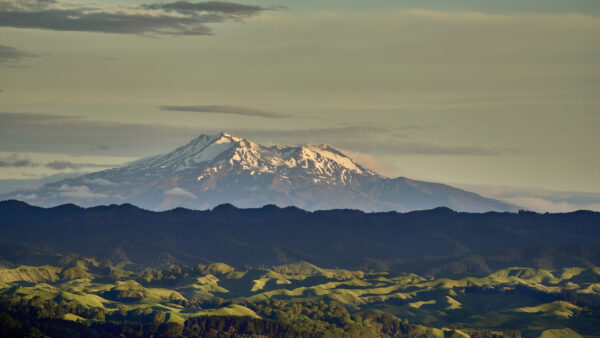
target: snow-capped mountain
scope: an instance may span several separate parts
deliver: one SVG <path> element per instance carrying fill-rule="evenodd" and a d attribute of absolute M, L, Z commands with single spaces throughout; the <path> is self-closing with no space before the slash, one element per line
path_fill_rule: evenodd
<path fill-rule="evenodd" d="M 283 206 L 291 205 L 310 210 L 340 208 L 349 208 L 370 211 L 427 209 L 444 206 L 463 211 L 515 210 L 513 206 L 472 193 L 445 185 L 400 178 L 386 178 L 362 166 L 336 149 L 326 145 L 273 146 L 268 147 L 224 133 L 216 135 L 202 135 L 169 153 L 139 160 L 119 168 L 106 170 L 47 184 L 35 191 L 18 191 L 1 197 L 21 199 L 34 204 L 46 206 L 68 203 L 88 206 L 117 203 L 131 203 L 148 209 L 163 210 L 180 206 L 197 209 L 207 209 L 223 203 L 230 203 L 240 207 L 256 207 L 268 204 Z"/>

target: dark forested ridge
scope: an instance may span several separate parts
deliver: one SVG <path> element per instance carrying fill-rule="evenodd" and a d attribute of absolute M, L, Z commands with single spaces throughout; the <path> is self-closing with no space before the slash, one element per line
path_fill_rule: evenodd
<path fill-rule="evenodd" d="M 73 205 L 64 205 L 47 209 L 12 200 L 0 202 L 0 259 L 17 264 L 29 264 L 36 260 L 49 259 L 52 253 L 72 253 L 117 261 L 129 261 L 146 267 L 164 263 L 189 264 L 223 262 L 236 266 L 266 266 L 296 262 L 304 260 L 325 267 L 407 271 L 438 274 L 454 274 L 488 272 L 510 266 L 528 266 L 542 268 L 558 268 L 568 266 L 590 266 L 600 264 L 600 213 L 587 211 L 558 214 L 541 214 L 530 212 L 508 213 L 458 213 L 446 208 L 404 213 L 365 213 L 354 210 L 336 210 L 309 212 L 294 207 L 280 208 L 271 205 L 255 209 L 238 209 L 231 205 L 223 205 L 207 211 L 194 211 L 181 208 L 163 212 L 146 211 L 128 204 L 83 208 Z"/>

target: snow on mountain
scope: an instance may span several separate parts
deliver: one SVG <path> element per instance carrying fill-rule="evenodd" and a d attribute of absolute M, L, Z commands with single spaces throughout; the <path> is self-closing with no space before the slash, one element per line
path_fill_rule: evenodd
<path fill-rule="evenodd" d="M 47 184 L 34 191 L 18 191 L 1 197 L 22 199 L 30 203 L 46 206 L 68 203 L 73 203 L 85 206 L 128 202 L 145 208 L 160 210 L 181 206 L 198 209 L 210 208 L 223 203 L 230 203 L 240 207 L 257 207 L 267 204 L 292 205 L 311 210 L 320 209 L 343 208 L 361 209 L 366 211 L 427 209 L 442 206 L 468 211 L 515 210 L 512 206 L 446 185 L 412 180 L 405 178 L 386 178 L 369 169 L 365 168 L 339 151 L 327 145 L 272 146 L 268 147 L 224 133 L 216 135 L 202 135 L 169 153 L 142 159 L 119 168 L 106 170 Z"/>

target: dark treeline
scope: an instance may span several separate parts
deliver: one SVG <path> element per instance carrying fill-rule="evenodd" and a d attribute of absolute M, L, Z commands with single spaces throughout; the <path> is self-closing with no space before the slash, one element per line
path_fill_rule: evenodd
<path fill-rule="evenodd" d="M 563 214 L 540 214 L 531 212 L 474 214 L 458 213 L 446 208 L 406 213 L 366 213 L 350 210 L 337 210 L 310 212 L 291 207 L 283 208 L 268 206 L 257 209 L 238 209 L 230 205 L 220 206 L 210 211 L 196 211 L 179 209 L 163 212 L 151 212 L 129 205 L 96 207 L 85 209 L 70 204 L 48 209 L 35 207 L 16 201 L 0 202 L 0 258 L 20 265 L 47 259 L 48 252 L 73 253 L 116 261 L 128 260 L 144 266 L 156 266 L 163 263 L 182 264 L 193 266 L 200 263 L 223 262 L 236 266 L 270 266 L 305 260 L 322 267 L 370 270 L 404 271 L 438 274 L 459 274 L 487 272 L 513 266 L 539 267 L 549 269 L 570 266 L 600 265 L 600 213 L 583 211 Z"/>

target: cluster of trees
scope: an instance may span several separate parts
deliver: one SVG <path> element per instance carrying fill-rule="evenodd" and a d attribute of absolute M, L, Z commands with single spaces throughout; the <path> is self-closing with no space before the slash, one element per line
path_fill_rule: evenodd
<path fill-rule="evenodd" d="M 236 273 L 234 269 L 226 265 L 219 266 L 219 264 L 211 264 L 209 265 L 199 264 L 192 267 L 181 265 L 177 265 L 166 269 L 146 268 L 139 276 L 140 281 L 150 284 L 168 285 L 207 274 L 218 275 L 225 278 L 233 278 Z M 246 266 L 236 272 L 239 274 L 242 274 L 250 268 Z"/>
<path fill-rule="evenodd" d="M 183 266 L 176 266 L 165 270 L 150 268 L 144 270 L 140 275 L 140 279 L 147 283 L 154 283 L 168 281 L 179 281 L 188 279 L 191 275 L 195 275 L 199 272 L 196 269 Z"/>
<path fill-rule="evenodd" d="M 108 312 L 100 308 L 88 308 L 77 304 L 48 300 L 43 300 L 38 297 L 28 300 L 24 300 L 12 297 L 2 296 L 0 300 L 0 337 L 91 337 L 148 336 L 153 335 L 161 337 L 177 337 L 182 335 L 184 326 L 179 324 L 166 322 L 167 315 L 164 311 L 154 310 L 150 308 L 129 310 L 121 306 L 115 311 Z M 65 314 L 73 314 L 91 321 L 81 322 L 76 322 L 64 320 Z"/>
<path fill-rule="evenodd" d="M 85 326 L 79 323 L 71 322 L 62 320 L 65 314 L 69 313 L 78 312 L 100 320 L 104 320 L 104 316 L 89 312 L 81 306 L 48 301 L 44 301 L 38 298 L 35 298 L 28 301 L 22 301 L 18 299 L 3 296 L 0 299 L 0 337 L 76 337 L 80 336 L 91 337 L 110 337 L 110 335 L 103 334 L 103 331 L 91 326 Z"/>
<path fill-rule="evenodd" d="M 432 335 L 428 328 L 412 324 L 405 320 L 401 320 L 386 313 L 372 311 L 364 313 L 350 314 L 344 306 L 334 301 L 327 301 L 321 300 L 298 302 L 273 299 L 268 299 L 261 302 L 244 304 L 261 316 L 289 326 L 300 332 L 301 336 L 334 337 L 338 336 L 363 337 L 426 337 Z"/>
<path fill-rule="evenodd" d="M 214 316 L 212 317 L 197 317 L 188 319 L 183 330 L 183 334 L 187 336 L 216 338 L 217 337 L 250 337 L 259 335 L 269 337 L 307 337 L 306 333 L 290 325 L 280 322 L 272 320 L 258 319 L 243 317 L 226 317 Z"/>
<path fill-rule="evenodd" d="M 534 298 L 541 303 L 549 303 L 557 301 L 564 301 L 582 308 L 583 311 L 596 311 L 600 310 L 600 296 L 590 293 L 585 293 L 577 292 L 578 290 L 563 289 L 562 292 L 545 292 L 526 285 L 516 285 L 507 290 L 495 287 L 487 287 L 473 286 L 465 288 L 465 293 L 492 294 L 509 294 L 520 295 Z"/>
<path fill-rule="evenodd" d="M 593 294 L 589 294 L 579 293 L 574 290 L 563 290 L 560 296 L 561 300 L 563 300 L 580 307 L 585 311 L 596 311 L 600 310 L 600 296 Z"/>
<path fill-rule="evenodd" d="M 336 302 L 310 301 L 302 303 L 280 300 L 266 300 L 262 302 L 244 304 L 262 315 L 262 319 L 243 317 L 191 317 L 183 325 L 167 321 L 167 313 L 149 308 L 130 310 L 123 306 L 113 311 L 86 308 L 80 305 L 37 298 L 26 300 L 4 296 L 0 299 L 0 337 L 7 337 L 106 337 L 135 336 L 176 337 L 180 336 L 199 337 L 249 337 L 254 336 L 287 337 L 422 337 L 431 336 L 430 329 L 408 323 L 385 313 L 373 312 L 351 315 L 346 308 Z M 78 322 L 62 320 L 66 314 L 73 314 L 92 321 Z M 493 337 L 482 331 L 479 337 Z"/>
<path fill-rule="evenodd" d="M 227 301 L 223 299 L 218 297 L 208 299 L 204 299 L 192 298 L 188 300 L 182 299 L 173 300 L 172 302 L 179 305 L 183 306 L 187 309 L 196 310 L 207 309 L 211 309 L 223 307 L 230 305 L 233 302 Z"/>
<path fill-rule="evenodd" d="M 169 322 L 167 312 L 150 308 L 131 309 L 122 304 L 115 310 L 87 307 L 58 297 L 50 301 L 37 296 L 27 300 L 14 296 L 0 295 L 0 337 L 36 337 L 53 336 L 68 337 L 75 336 L 96 337 L 139 336 L 174 337 L 178 336 L 229 337 L 269 336 L 278 337 L 426 337 L 432 335 L 431 329 L 408 322 L 382 312 L 369 311 L 352 313 L 344 306 L 334 301 L 325 299 L 296 301 L 271 298 L 254 302 L 244 301 L 240 303 L 256 312 L 262 319 L 239 317 L 192 317 L 183 324 Z M 548 293 L 525 286 L 517 286 L 509 290 L 475 286 L 464 289 L 466 293 L 483 294 L 502 292 L 536 298 L 545 303 L 561 300 L 580 306 L 586 318 L 592 321 L 600 320 L 596 311 L 600 308 L 599 298 L 595 295 L 586 295 L 567 290 L 561 293 Z M 191 309 L 196 309 L 226 306 L 232 302 L 216 298 L 209 300 L 190 299 L 173 301 Z M 484 338 L 505 337 L 520 337 L 520 331 L 505 331 L 501 334 L 489 330 L 469 331 L 472 337 Z M 63 320 L 68 313 L 83 318 L 83 323 Z"/>

